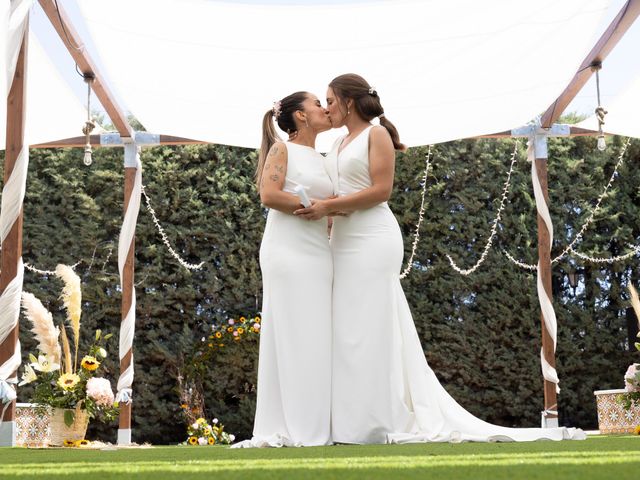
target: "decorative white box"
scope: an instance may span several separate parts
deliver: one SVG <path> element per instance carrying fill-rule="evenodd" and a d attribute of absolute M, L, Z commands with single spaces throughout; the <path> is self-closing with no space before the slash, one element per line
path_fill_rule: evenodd
<path fill-rule="evenodd" d="M 630 410 L 625 410 L 621 404 L 617 402 L 616 398 L 620 394 L 625 393 L 625 389 L 615 389 L 611 390 L 606 390 L 594 391 L 597 403 L 598 423 L 600 434 L 625 433 L 633 433 L 636 427 L 640 425 L 640 405 L 632 406 Z"/>
<path fill-rule="evenodd" d="M 33 404 L 21 403 L 17 403 L 15 420 L 16 422 L 16 446 L 31 447 L 49 447 L 51 433 L 50 428 L 50 420 L 48 410 L 43 413 L 41 409 L 39 412 Z"/>

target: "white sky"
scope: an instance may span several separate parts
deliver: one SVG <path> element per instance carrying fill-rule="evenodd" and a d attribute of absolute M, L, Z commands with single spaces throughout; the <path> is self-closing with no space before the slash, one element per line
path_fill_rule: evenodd
<path fill-rule="evenodd" d="M 640 19 L 631 28 L 605 61 L 600 73 L 601 97 L 604 106 L 636 76 L 640 73 L 640 56 L 637 52 L 640 45 Z M 37 34 L 45 49 L 82 102 L 86 102 L 86 86 L 76 72 L 74 63 L 36 1 L 32 14 L 30 26 Z M 89 51 L 100 69 L 100 63 L 95 53 L 90 37 L 80 14 L 77 2 L 91 0 L 58 0 L 58 2 L 68 13 L 76 29 L 84 40 Z M 591 115 L 596 106 L 596 96 L 595 77 L 592 78 L 569 106 L 566 112 L 574 112 L 585 115 Z M 612 0 L 609 10 L 593 42 L 594 44 L 624 4 L 626 0 Z M 285 4 L 314 3 L 319 4 L 360 3 L 371 0 L 313 0 L 309 1 L 295 0 L 280 0 L 276 3 Z M 92 102 L 92 109 L 103 110 L 94 96 Z M 135 50 L 133 45 L 131 51 L 122 54 L 140 55 L 144 54 Z M 244 3 L 265 3 L 258 0 L 238 0 Z M 532 65 L 531 73 L 544 75 L 544 71 L 538 72 Z M 108 77 L 108 73 L 101 69 L 102 73 Z"/>

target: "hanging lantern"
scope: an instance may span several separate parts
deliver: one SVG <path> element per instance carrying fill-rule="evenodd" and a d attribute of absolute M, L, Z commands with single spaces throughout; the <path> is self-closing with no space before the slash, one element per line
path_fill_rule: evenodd
<path fill-rule="evenodd" d="M 91 91 L 91 84 L 94 80 L 93 76 L 89 74 L 84 74 L 84 80 L 87 84 L 87 119 L 83 128 L 82 127 L 82 131 L 85 136 L 85 141 L 83 162 L 86 166 L 90 166 L 92 163 L 92 149 L 90 141 L 90 135 L 95 127 L 95 123 L 91 117 L 90 103 Z"/>

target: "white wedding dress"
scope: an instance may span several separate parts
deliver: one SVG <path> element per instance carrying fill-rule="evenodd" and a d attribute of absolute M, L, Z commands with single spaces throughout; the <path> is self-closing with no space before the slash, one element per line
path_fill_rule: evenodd
<path fill-rule="evenodd" d="M 331 364 L 331 300 L 333 267 L 327 232 L 327 220 L 310 221 L 272 209 L 268 214 L 260 250 L 260 260 L 263 282 L 262 328 L 260 338 L 256 412 L 252 439 L 237 443 L 234 447 L 314 446 L 330 444 Z M 322 199 L 331 195 L 333 190 L 331 181 L 324 168 L 323 157 L 312 148 L 287 142 L 288 159 L 284 191 L 295 194 L 294 189 L 298 184 L 305 187 L 309 198 Z"/>
<path fill-rule="evenodd" d="M 477 418 L 460 406 L 444 389 L 427 363 L 399 278 L 403 257 L 403 243 L 398 223 L 386 202 L 334 220 L 331 237 L 334 271 L 333 304 L 332 434 L 333 442 L 359 444 L 382 443 L 479 441 L 529 441 L 541 439 L 583 439 L 586 435 L 579 429 L 555 428 L 507 428 L 491 424 Z M 338 153 L 339 140 L 325 160 L 337 194 L 346 195 L 371 186 L 368 161 L 369 127 Z"/>

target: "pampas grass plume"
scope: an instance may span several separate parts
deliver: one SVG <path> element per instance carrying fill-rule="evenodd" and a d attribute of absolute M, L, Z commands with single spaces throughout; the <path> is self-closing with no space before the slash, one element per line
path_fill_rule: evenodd
<path fill-rule="evenodd" d="M 80 277 L 74 272 L 72 268 L 66 265 L 60 264 L 56 267 L 55 274 L 64 281 L 64 285 L 61 296 L 67 312 L 68 320 L 74 335 L 75 358 L 74 367 L 74 371 L 77 366 L 77 360 L 79 343 L 80 329 L 81 303 L 81 284 Z"/>
<path fill-rule="evenodd" d="M 39 351 L 47 355 L 50 362 L 60 364 L 61 358 L 61 348 L 58 340 L 60 332 L 58 327 L 54 326 L 52 315 L 34 295 L 27 292 L 22 292 L 22 305 L 23 311 L 27 319 L 32 323 L 33 327 L 31 330 L 34 334 L 37 341 Z"/>

